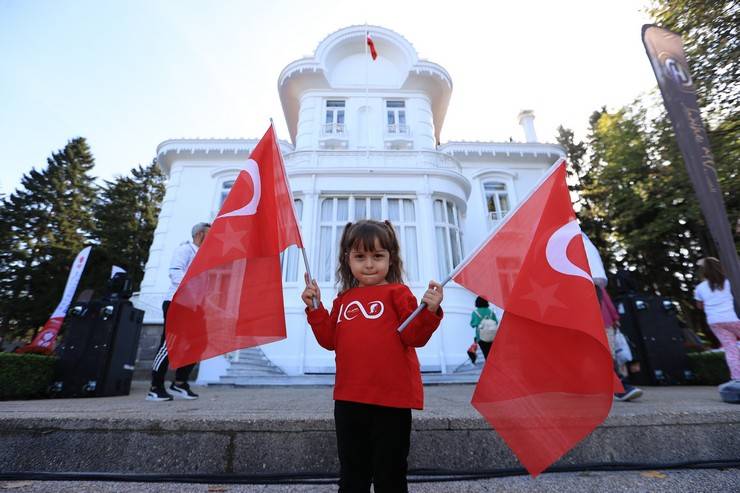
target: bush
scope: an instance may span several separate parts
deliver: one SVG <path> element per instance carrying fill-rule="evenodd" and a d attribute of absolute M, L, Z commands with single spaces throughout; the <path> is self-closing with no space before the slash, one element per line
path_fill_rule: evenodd
<path fill-rule="evenodd" d="M 726 362 L 724 351 L 708 351 L 688 354 L 689 362 L 689 366 L 696 376 L 696 383 L 702 385 L 718 385 L 727 381 L 731 378 Z"/>
<path fill-rule="evenodd" d="M 21 399 L 26 399 L 46 396 L 48 387 L 53 379 L 56 361 L 54 357 L 32 354 L 0 353 L 0 400 Z"/>

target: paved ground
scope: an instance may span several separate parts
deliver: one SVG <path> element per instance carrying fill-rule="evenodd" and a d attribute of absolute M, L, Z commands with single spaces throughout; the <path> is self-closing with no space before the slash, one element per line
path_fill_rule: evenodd
<path fill-rule="evenodd" d="M 740 484 L 740 469 L 710 470 L 691 470 L 561 473 L 557 474 L 544 474 L 536 479 L 521 476 L 472 481 L 410 483 L 410 493 L 477 493 L 482 492 L 537 493 L 626 492 L 666 492 L 677 493 L 730 492 L 737 491 Z M 254 485 L 159 483 L 40 481 L 0 481 L 0 491 L 27 493 L 132 493 L 137 492 L 152 493 L 156 492 L 169 493 L 328 493 L 338 490 L 336 485 Z"/>
<path fill-rule="evenodd" d="M 231 420 L 282 419 L 293 420 L 333 418 L 332 388 L 328 386 L 283 386 L 235 387 L 225 386 L 194 387 L 201 397 L 194 401 L 149 402 L 145 400 L 148 382 L 138 381 L 133 384 L 131 394 L 127 396 L 102 398 L 56 399 L 0 402 L 0 419 L 25 418 L 71 418 L 75 420 L 110 420 L 125 419 L 132 421 L 166 420 L 174 414 L 180 420 L 227 422 Z M 632 402 L 615 402 L 607 423 L 618 424 L 624 423 L 639 424 L 641 420 L 649 418 L 653 424 L 664 418 L 667 423 L 690 422 L 694 419 L 700 420 L 707 415 L 731 417 L 735 422 L 740 406 L 722 402 L 715 387 L 686 386 L 682 387 L 647 387 L 642 399 Z M 472 384 L 425 385 L 425 409 L 414 413 L 414 418 L 479 419 L 479 415 L 470 403 L 474 388 Z"/>

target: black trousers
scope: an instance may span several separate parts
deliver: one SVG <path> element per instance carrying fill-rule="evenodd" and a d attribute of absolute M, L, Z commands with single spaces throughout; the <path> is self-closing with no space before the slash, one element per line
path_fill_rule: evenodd
<path fill-rule="evenodd" d="M 160 345 L 154 360 L 152 371 L 152 387 L 163 387 L 169 362 L 167 349 L 165 341 L 166 339 L 166 327 L 167 311 L 171 301 L 164 301 L 162 306 L 164 323 Z M 176 369 L 175 380 L 179 382 L 187 382 L 193 369 L 196 364 L 192 364 Z"/>
<path fill-rule="evenodd" d="M 480 347 L 484 357 L 484 359 L 487 359 L 493 342 L 487 342 L 479 340 L 478 343 Z"/>
<path fill-rule="evenodd" d="M 371 483 L 374 483 L 374 493 L 399 492 L 404 493 L 408 491 L 406 476 L 407 472 L 407 458 L 410 446 L 411 418 L 411 410 L 344 401 L 336 401 L 334 410 L 340 471 L 339 493 L 369 492 Z"/>

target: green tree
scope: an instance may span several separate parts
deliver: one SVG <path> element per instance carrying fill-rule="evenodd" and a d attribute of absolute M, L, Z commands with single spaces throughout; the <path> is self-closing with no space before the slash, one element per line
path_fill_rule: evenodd
<path fill-rule="evenodd" d="M 648 12 L 657 24 L 681 35 L 700 102 L 710 122 L 725 121 L 732 117 L 737 117 L 740 106 L 740 4 L 735 0 L 654 0 Z"/>
<path fill-rule="evenodd" d="M 139 288 L 152 241 L 165 188 L 165 177 L 154 161 L 148 167 L 139 166 L 131 170 L 131 176 L 119 177 L 112 181 L 106 181 L 95 208 L 95 235 L 105 256 L 101 261 L 109 262 L 106 272 L 110 272 L 110 263 L 125 268 L 132 278 L 135 290 Z"/>
<path fill-rule="evenodd" d="M 2 219 L 4 224 L 0 236 L 3 242 L 2 267 L 0 314 L 5 330 L 18 334 L 42 325 L 52 312 L 62 295 L 71 263 L 78 252 L 89 242 L 93 224 L 92 208 L 96 195 L 95 179 L 90 174 L 94 165 L 94 159 L 85 138 L 75 138 L 48 159 L 46 168 L 40 171 L 33 169 L 22 177 L 21 187 L 2 202 Z"/>

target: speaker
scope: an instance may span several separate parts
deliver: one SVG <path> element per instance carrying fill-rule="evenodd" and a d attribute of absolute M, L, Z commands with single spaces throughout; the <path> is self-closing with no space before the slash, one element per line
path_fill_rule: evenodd
<path fill-rule="evenodd" d="M 614 301 L 620 316 L 620 329 L 632 345 L 633 359 L 640 362 L 640 371 L 630 375 L 631 383 L 642 385 L 665 385 L 685 383 L 693 379 L 693 374 L 689 368 L 682 329 L 679 323 L 674 303 L 668 298 L 642 293 L 629 293 L 617 297 Z"/>
<path fill-rule="evenodd" d="M 57 349 L 58 361 L 55 378 L 51 388 L 51 394 L 60 397 L 94 397 L 124 395 L 129 395 L 144 312 L 133 307 L 130 302 L 118 299 L 110 300 L 103 299 L 74 304 L 68 311 L 62 328 L 63 340 Z"/>

